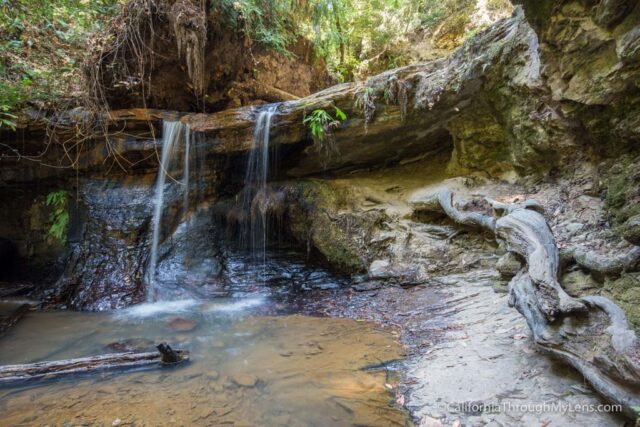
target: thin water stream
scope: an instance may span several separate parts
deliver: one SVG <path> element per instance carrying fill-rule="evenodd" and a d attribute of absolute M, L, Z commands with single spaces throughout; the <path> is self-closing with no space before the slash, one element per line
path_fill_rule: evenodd
<path fill-rule="evenodd" d="M 148 294 L 148 301 L 153 301 L 157 298 L 158 290 L 156 287 L 156 269 L 158 262 L 158 250 L 162 223 L 162 216 L 164 205 L 164 192 L 165 184 L 170 168 L 174 147 L 180 140 L 183 135 L 185 126 L 179 121 L 165 121 L 163 124 L 163 133 L 162 150 L 156 183 L 154 209 L 152 224 L 153 229 L 152 234 L 152 243 L 150 255 L 150 260 L 147 272 Z M 185 155 L 185 181 L 188 185 L 188 160 L 189 156 Z"/>
<path fill-rule="evenodd" d="M 265 264 L 266 260 L 267 234 L 267 216 L 260 202 L 261 196 L 265 198 L 270 171 L 270 129 L 273 118 L 277 111 L 278 104 L 271 104 L 259 111 L 257 116 L 252 143 L 252 148 L 248 158 L 245 176 L 245 187 L 243 191 L 243 211 L 248 214 L 249 220 L 245 222 L 245 227 L 240 234 L 240 238 L 246 240 L 243 245 L 251 250 L 252 256 Z"/>

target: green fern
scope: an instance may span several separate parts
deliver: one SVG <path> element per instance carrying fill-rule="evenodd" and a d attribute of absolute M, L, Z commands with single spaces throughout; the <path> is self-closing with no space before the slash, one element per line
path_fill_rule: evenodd
<path fill-rule="evenodd" d="M 46 205 L 52 207 L 52 211 L 49 216 L 49 219 L 52 223 L 48 232 L 48 236 L 62 244 L 66 244 L 66 236 L 69 220 L 69 214 L 67 208 L 67 203 L 69 195 L 67 191 L 61 189 L 60 191 L 52 192 L 47 195 L 46 201 Z"/>
<path fill-rule="evenodd" d="M 326 134 L 330 132 L 334 128 L 338 127 L 341 121 L 345 121 L 347 117 L 343 111 L 337 107 L 335 107 L 335 118 L 324 109 L 317 109 L 303 119 L 303 124 L 309 127 L 314 140 L 320 142 L 324 141 Z"/>

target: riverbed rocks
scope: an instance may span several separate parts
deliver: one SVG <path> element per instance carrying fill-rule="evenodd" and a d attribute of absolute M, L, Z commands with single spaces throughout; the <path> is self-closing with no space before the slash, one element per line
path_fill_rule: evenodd
<path fill-rule="evenodd" d="M 250 374 L 242 373 L 234 374 L 231 379 L 233 383 L 237 385 L 237 386 L 249 388 L 255 387 L 259 380 L 256 376 Z"/>
<path fill-rule="evenodd" d="M 128 352 L 136 352 L 155 351 L 155 343 L 151 340 L 143 338 L 130 338 L 122 341 L 118 341 L 110 343 L 106 346 L 107 349 L 117 353 Z"/>
<path fill-rule="evenodd" d="M 624 239 L 633 244 L 640 246 L 640 215 L 634 215 L 627 220 L 622 227 L 621 235 Z"/>
<path fill-rule="evenodd" d="M 198 322 L 191 319 L 181 318 L 182 317 L 177 317 L 167 322 L 167 328 L 174 332 L 189 332 L 194 330 L 198 326 Z"/>

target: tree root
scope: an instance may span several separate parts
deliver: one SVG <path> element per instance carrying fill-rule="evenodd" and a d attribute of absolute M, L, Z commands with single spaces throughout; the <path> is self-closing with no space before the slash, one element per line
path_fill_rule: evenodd
<path fill-rule="evenodd" d="M 489 199 L 485 199 L 493 207 L 493 216 L 477 212 L 462 212 L 453 205 L 452 193 L 446 189 L 415 203 L 415 209 L 422 211 L 443 213 L 458 224 L 492 232 L 498 241 L 502 242 L 508 250 L 526 259 L 526 264 L 509 284 L 509 304 L 517 309 L 525 318 L 532 332 L 535 343 L 545 352 L 557 357 L 577 369 L 598 393 L 610 401 L 620 405 L 627 416 L 637 418 L 640 405 L 640 344 L 635 333 L 630 327 L 622 310 L 608 299 L 598 296 L 573 298 L 564 291 L 558 282 L 559 254 L 554 237 L 543 215 L 544 209 L 539 203 L 530 200 L 516 204 L 505 204 Z M 570 254 L 577 263 L 586 268 L 607 274 L 618 273 L 638 264 L 640 260 L 640 248 L 635 248 L 625 254 L 610 258 L 600 257 L 575 248 Z"/>
<path fill-rule="evenodd" d="M 640 247 L 636 246 L 624 253 L 612 256 L 604 256 L 585 249 L 576 247 L 563 252 L 563 256 L 568 260 L 572 260 L 581 267 L 592 272 L 598 273 L 605 276 L 616 276 L 626 271 L 635 271 L 640 268 Z"/>
<path fill-rule="evenodd" d="M 453 206 L 453 194 L 447 189 L 442 189 L 435 194 L 420 201 L 414 203 L 414 209 L 419 211 L 436 212 L 443 213 L 449 217 L 458 224 L 470 227 L 483 229 L 495 234 L 495 221 L 493 217 L 478 213 L 470 213 L 460 211 Z"/>

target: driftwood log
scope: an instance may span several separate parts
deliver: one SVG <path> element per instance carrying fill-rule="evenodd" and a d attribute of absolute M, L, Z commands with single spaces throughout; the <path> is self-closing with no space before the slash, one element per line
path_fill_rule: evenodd
<path fill-rule="evenodd" d="M 558 280 L 559 254 L 553 234 L 543 215 L 544 209 L 540 204 L 531 200 L 515 204 L 505 204 L 486 198 L 493 210 L 491 215 L 479 212 L 462 212 L 454 206 L 452 193 L 446 188 L 431 196 L 416 203 L 415 208 L 420 211 L 445 214 L 458 224 L 490 232 L 510 251 L 525 260 L 526 264 L 509 283 L 509 304 L 514 307 L 524 316 L 531 331 L 535 342 L 543 351 L 560 359 L 577 369 L 598 393 L 613 403 L 620 404 L 628 417 L 637 418 L 640 405 L 640 343 L 635 333 L 630 327 L 622 310 L 610 300 L 599 296 L 571 297 L 561 287 Z M 579 265 L 604 273 L 619 272 L 638 264 L 640 248 L 634 248 L 630 252 L 616 257 L 606 258 L 591 255 L 580 249 L 574 249 L 569 255 Z"/>
<path fill-rule="evenodd" d="M 56 361 L 39 362 L 30 364 L 24 364 L 0 366 L 0 384 L 4 383 L 43 378 L 50 378 L 68 374 L 86 373 L 110 369 L 135 368 L 152 365 L 175 364 L 189 360 L 189 352 L 185 350 L 173 350 L 167 343 L 163 343 L 158 346 L 158 352 L 145 352 L 139 353 L 133 352 L 109 354 L 79 358 Z"/>
<path fill-rule="evenodd" d="M 2 336 L 12 327 L 30 310 L 31 306 L 25 303 L 21 305 L 15 310 L 8 315 L 0 319 L 0 337 Z"/>

